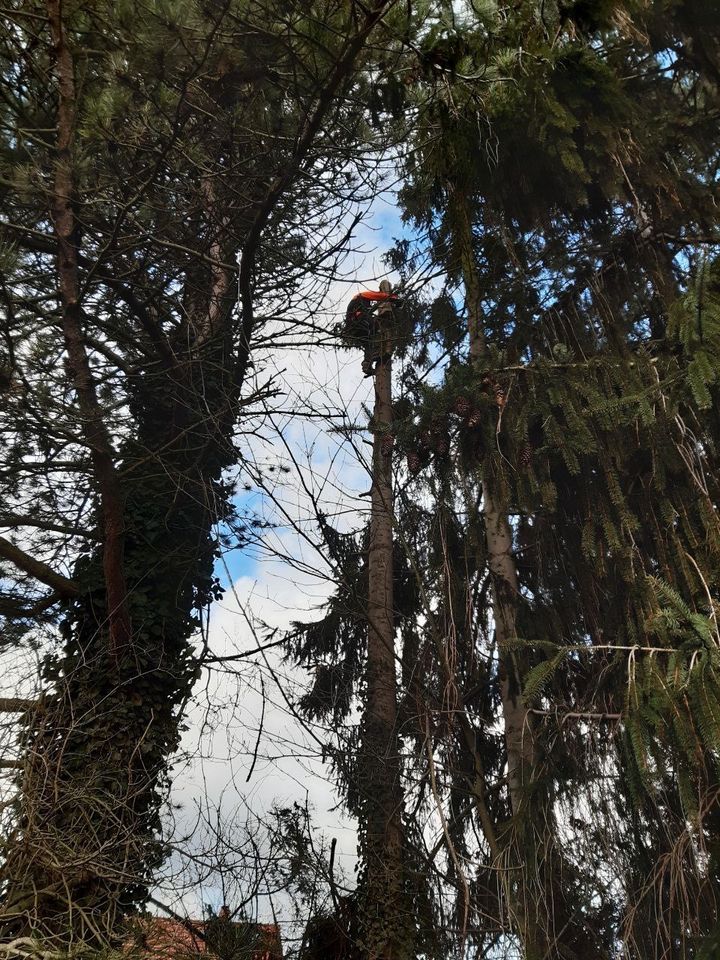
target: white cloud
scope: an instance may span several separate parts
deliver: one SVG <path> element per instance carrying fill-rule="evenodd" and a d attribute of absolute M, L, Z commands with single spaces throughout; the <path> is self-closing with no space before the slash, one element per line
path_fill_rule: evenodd
<path fill-rule="evenodd" d="M 212 611 L 207 639 L 215 656 L 225 656 L 254 647 L 253 621 L 286 631 L 294 620 L 313 619 L 333 588 L 327 564 L 301 534 L 313 537 L 317 507 L 341 530 L 358 529 L 367 519 L 368 500 L 357 496 L 369 489 L 368 463 L 370 450 L 356 434 L 350 444 L 342 434 L 328 429 L 328 420 L 304 414 L 329 413 L 331 424 L 365 425 L 363 406 L 372 403 L 372 381 L 362 376 L 360 351 L 337 350 L 332 344 L 319 347 L 300 345 L 263 356 L 265 378 L 272 373 L 281 390 L 271 420 L 265 420 L 260 433 L 244 436 L 246 455 L 262 469 L 265 493 L 252 502 L 265 519 L 279 524 L 264 537 L 270 556 L 254 565 L 253 576 L 241 576 Z M 212 674 L 199 688 L 184 743 L 187 753 L 197 757 L 174 781 L 173 801 L 184 805 L 175 830 L 180 834 L 199 803 L 217 804 L 229 818 L 234 808 L 262 818 L 274 804 L 310 803 L 315 831 L 337 839 L 338 869 L 351 879 L 356 856 L 356 827 L 338 808 L 339 799 L 313 734 L 323 740 L 323 731 L 305 727 L 290 708 L 302 690 L 306 675 L 285 662 L 275 648 L 244 661 L 235 675 Z M 346 279 L 331 283 L 318 321 L 328 330 L 343 317 L 347 302 L 358 289 L 373 288 L 386 273 L 382 257 L 401 226 L 389 194 L 375 204 L 372 221 L 358 230 L 355 256 L 346 267 Z M 221 903 L 220 885 L 212 880 L 183 900 L 182 906 L 192 913 L 205 902 Z M 290 467 L 290 473 L 267 469 L 281 463 Z M 270 919 L 267 900 L 263 919 Z"/>

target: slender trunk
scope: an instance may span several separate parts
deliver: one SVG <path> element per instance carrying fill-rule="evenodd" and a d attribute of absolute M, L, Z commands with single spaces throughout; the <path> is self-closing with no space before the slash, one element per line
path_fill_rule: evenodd
<path fill-rule="evenodd" d="M 501 839 L 504 855 L 511 872 L 506 885 L 509 905 L 527 960 L 539 960 L 547 955 L 547 941 L 538 912 L 545 899 L 536 878 L 539 857 L 528 807 L 529 789 L 536 766 L 535 741 L 532 718 L 522 699 L 523 684 L 527 671 L 524 655 L 512 651 L 511 646 L 517 635 L 517 608 L 520 595 L 517 572 L 514 560 L 512 530 L 489 471 L 483 469 L 481 473 L 484 530 L 491 581 L 492 609 L 498 653 L 499 682 L 507 762 L 507 785 L 512 817 L 510 828 Z M 468 309 L 470 363 L 478 367 L 487 353 L 482 323 L 481 292 L 472 243 L 472 230 L 465 198 L 459 195 L 455 198 L 454 221 Z"/>
<path fill-rule="evenodd" d="M 392 375 L 391 344 L 388 339 L 383 344 L 381 360 L 374 378 L 375 400 L 373 423 L 373 471 L 369 550 L 368 639 L 365 710 L 362 722 L 361 762 L 363 774 L 361 782 L 364 856 L 366 873 L 362 914 L 364 922 L 363 946 L 368 960 L 395 960 L 403 954 L 404 936 L 402 893 L 403 867 L 402 797 L 397 726 L 397 705 L 393 599 L 393 502 L 391 440 L 392 422 L 391 379 Z M 390 325 L 382 322 L 393 312 L 391 304 L 382 304 L 379 309 L 381 324 L 387 333 Z"/>
<path fill-rule="evenodd" d="M 494 489 L 492 479 L 483 470 L 482 483 L 483 501 L 482 505 L 489 570 L 491 575 L 493 616 L 499 653 L 500 684 L 508 765 L 508 786 L 513 815 L 517 817 L 522 811 L 534 763 L 534 739 L 529 710 L 522 703 L 522 684 L 524 680 L 519 657 L 509 652 L 508 647 L 517 635 L 516 624 L 519 593 L 518 578 L 513 553 L 512 531 L 505 511 Z M 458 215 L 462 235 L 463 277 L 467 297 L 471 364 L 478 365 L 485 355 L 486 347 L 482 326 L 481 295 L 476 268 L 473 259 L 470 227 L 467 212 L 464 208 Z"/>
<path fill-rule="evenodd" d="M 103 522 L 103 570 L 106 590 L 109 644 L 113 660 L 131 641 L 131 626 L 127 603 L 127 590 L 123 565 L 124 541 L 124 509 L 122 492 L 115 468 L 112 445 L 104 421 L 83 337 L 80 294 L 78 241 L 79 229 L 74 210 L 76 187 L 74 175 L 74 149 L 76 118 L 76 101 L 73 58 L 64 27 L 61 0 L 46 0 L 58 82 L 57 139 L 57 157 L 52 200 L 52 214 L 58 243 L 57 262 L 64 340 L 81 416 L 83 434 L 90 449 Z"/>

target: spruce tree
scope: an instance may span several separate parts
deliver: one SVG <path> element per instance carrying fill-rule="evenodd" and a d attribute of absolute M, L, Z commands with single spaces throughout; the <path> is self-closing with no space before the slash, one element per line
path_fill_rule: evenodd
<path fill-rule="evenodd" d="M 478 820 L 488 869 L 504 878 L 492 915 L 514 932 L 523 956 L 612 956 L 621 940 L 629 956 L 690 956 L 714 922 L 714 865 L 698 852 L 713 847 L 716 745 L 710 732 L 716 692 L 712 653 L 717 581 L 716 392 L 713 322 L 713 243 L 716 234 L 717 84 L 701 53 L 717 44 L 689 34 L 687 11 L 627 5 L 558 8 L 521 4 L 446 23 L 424 38 L 427 73 L 416 89 L 417 126 L 403 198 L 406 214 L 429 241 L 422 251 L 446 271 L 448 295 L 430 315 L 430 334 L 449 357 L 442 386 L 433 390 L 407 377 L 413 403 L 404 437 L 411 472 L 432 458 L 416 483 L 433 499 L 438 535 L 446 536 L 449 522 L 460 526 L 462 548 L 436 558 L 457 571 L 434 578 L 438 609 L 458 610 L 447 586 L 465 578 L 469 605 L 458 619 L 432 618 L 437 677 L 455 686 L 456 719 L 444 736 L 458 769 L 447 785 L 464 821 Z M 456 424 L 452 459 L 432 441 L 432 421 Z M 490 893 L 479 869 L 468 869 L 472 890 L 485 904 Z M 662 905 L 663 923 L 649 934 L 651 899 Z M 474 659 L 477 665 L 467 676 L 447 667 Z M 490 599 L 484 608 L 473 605 L 473 589 Z M 598 865 L 584 863 L 579 849 L 598 858 Z M 478 624 L 487 637 L 476 649 Z"/>
<path fill-rule="evenodd" d="M 415 237 L 399 245 L 391 260 L 409 283 L 428 264 L 445 277 L 445 291 L 419 312 L 394 411 L 398 448 L 406 456 L 407 476 L 398 484 L 394 611 L 402 658 L 400 721 L 408 802 L 434 816 L 442 834 L 434 850 L 414 849 L 426 878 L 441 864 L 431 911 L 486 956 L 502 950 L 524 957 L 690 957 L 708 954 L 716 921 L 718 496 L 717 287 L 718 39 L 710 4 L 560 4 L 437 5 L 415 33 L 403 35 L 407 136 L 401 204 Z M 347 716 L 361 676 L 364 648 L 357 632 L 367 588 L 358 547 L 335 535 L 341 582 L 325 619 L 301 632 L 293 651 L 316 675 L 305 706 L 317 715 Z M 352 810 L 358 783 L 351 740 L 333 754 Z M 457 902 L 451 919 L 441 903 L 448 887 Z"/>

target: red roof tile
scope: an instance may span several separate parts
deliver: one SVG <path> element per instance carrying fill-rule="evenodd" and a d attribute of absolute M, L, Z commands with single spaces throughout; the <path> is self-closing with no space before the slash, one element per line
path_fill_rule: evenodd
<path fill-rule="evenodd" d="M 137 953 L 145 960 L 191 960 L 201 955 L 217 956 L 203 937 L 207 925 L 205 921 L 190 920 L 185 923 L 172 918 L 146 917 L 137 922 L 135 936 L 127 946 L 127 953 Z M 253 931 L 259 935 L 261 946 L 248 956 L 248 960 L 282 960 L 282 946 L 280 932 L 277 926 L 264 924 L 253 924 Z M 242 929 L 246 924 L 227 922 L 229 929 Z"/>

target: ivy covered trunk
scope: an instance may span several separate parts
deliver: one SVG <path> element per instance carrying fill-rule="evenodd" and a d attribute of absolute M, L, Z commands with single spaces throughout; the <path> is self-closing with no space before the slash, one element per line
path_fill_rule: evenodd
<path fill-rule="evenodd" d="M 236 386 L 224 380 L 228 346 L 219 337 L 199 344 L 183 356 L 178 349 L 174 371 L 136 382 L 133 401 L 138 433 L 117 452 L 117 478 L 122 497 L 123 572 L 127 587 L 125 602 L 129 631 L 120 645 L 112 635 L 113 613 L 106 577 L 108 541 L 80 557 L 73 572 L 81 593 L 67 605 L 58 653 L 50 656 L 43 669 L 49 693 L 30 717 L 23 746 L 26 751 L 17 830 L 6 845 L 3 936 L 33 934 L 100 943 L 111 936 L 121 915 L 144 898 L 152 872 L 166 855 L 160 840 L 160 813 L 167 786 L 168 759 L 179 745 L 181 713 L 199 669 L 191 639 L 199 625 L 199 613 L 220 591 L 213 569 L 217 543 L 212 530 L 228 513 L 228 493 L 220 474 L 229 461 Z M 95 477 L 98 523 L 102 527 L 103 509 L 100 481 Z"/>
<path fill-rule="evenodd" d="M 227 322 L 233 303 L 230 272 L 201 270 L 188 282 L 194 306 L 186 330 L 179 334 L 158 369 L 132 379 L 129 401 L 136 431 L 113 454 L 109 437 L 100 463 L 92 435 L 87 440 L 93 451 L 92 486 L 100 544 L 78 557 L 73 573 L 78 595 L 67 601 L 58 648 L 46 659 L 43 674 L 48 691 L 28 720 L 23 746 L 25 753 L 16 830 L 5 846 L 2 935 L 35 935 L 66 941 L 107 942 L 123 914 L 145 898 L 152 873 L 167 855 L 160 839 L 160 815 L 167 788 L 168 760 L 180 742 L 182 712 L 200 667 L 191 638 L 199 629 L 201 612 L 221 591 L 213 570 L 218 547 L 213 528 L 230 514 L 229 491 L 221 476 L 235 454 L 231 441 L 240 388 Z M 108 571 L 115 568 L 125 591 L 114 595 Z M 80 302 L 75 310 L 78 343 L 82 342 Z M 108 472 L 113 481 L 110 511 L 105 485 Z M 61 286 L 64 313 L 73 307 Z M 105 430 L 98 409 L 93 430 Z M 62 268 L 65 242 L 60 234 L 59 262 Z M 117 628 L 119 606 L 123 610 L 121 634 Z M 92 387 L 92 374 L 86 364 L 86 383 Z"/>
<path fill-rule="evenodd" d="M 379 308 L 383 341 L 380 361 L 374 378 L 375 400 L 373 423 L 372 491 L 368 565 L 368 629 L 365 701 L 361 729 L 360 781 L 359 785 L 361 848 L 365 877 L 362 887 L 361 916 L 363 953 L 370 960 L 396 960 L 407 955 L 407 920 L 403 906 L 403 835 L 397 709 L 393 576 L 392 389 L 392 345 L 388 340 L 392 306 L 384 304 Z"/>
<path fill-rule="evenodd" d="M 182 708 L 196 675 L 196 661 L 190 639 L 198 625 L 198 614 L 217 588 L 212 574 L 215 549 L 211 527 L 224 507 L 224 493 L 218 478 L 222 458 L 217 443 L 205 442 L 202 411 L 193 411 L 178 398 L 157 406 L 146 396 L 145 419 L 152 423 L 153 447 L 137 446 L 124 457 L 124 565 L 128 586 L 128 610 L 132 628 L 127 642 L 118 651 L 111 642 L 107 593 L 104 587 L 102 547 L 80 560 L 75 573 L 83 594 L 70 604 L 62 629 L 61 651 L 45 663 L 45 678 L 51 691 L 31 718 L 24 743 L 26 754 L 17 831 L 6 848 L 3 936 L 27 934 L 101 942 L 111 935 L 120 916 L 144 897 L 151 873 L 166 855 L 159 841 L 160 811 L 165 793 L 168 758 L 178 746 Z M 157 422 L 164 413 L 168 415 L 165 450 L 157 442 Z"/>
<path fill-rule="evenodd" d="M 79 557 L 74 569 L 75 598 L 67 601 L 58 648 L 44 664 L 48 692 L 27 720 L 16 832 L 6 841 L 3 874 L 2 935 L 8 937 L 32 934 L 64 944 L 76 940 L 101 943 L 111 936 L 120 916 L 145 896 L 151 873 L 165 856 L 160 841 L 160 811 L 165 792 L 168 758 L 179 745 L 181 711 L 198 669 L 190 638 L 199 625 L 198 613 L 219 589 L 212 570 L 216 550 L 212 526 L 226 514 L 227 498 L 220 471 L 228 464 L 238 386 L 230 375 L 229 345 L 222 334 L 231 305 L 229 272 L 215 268 L 195 278 L 190 341 L 179 338 L 159 368 L 133 378 L 130 399 L 136 432 L 115 450 L 105 421 L 86 348 L 74 166 L 76 117 L 75 66 L 64 28 L 60 0 L 48 0 L 47 8 L 58 80 L 58 147 L 52 206 L 64 346 L 92 468 L 91 483 L 99 545 Z"/>

